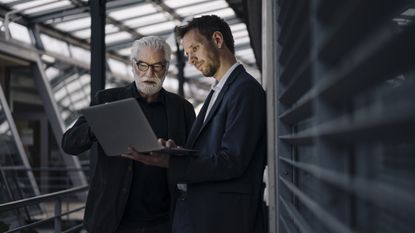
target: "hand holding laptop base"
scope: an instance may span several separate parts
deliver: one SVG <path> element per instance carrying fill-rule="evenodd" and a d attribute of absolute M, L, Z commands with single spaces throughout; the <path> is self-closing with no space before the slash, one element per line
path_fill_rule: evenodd
<path fill-rule="evenodd" d="M 169 164 L 169 160 L 170 156 L 167 152 L 151 152 L 148 154 L 141 153 L 137 151 L 136 150 L 136 149 L 132 147 L 128 147 L 128 151 L 126 154 L 122 154 L 121 156 L 141 162 L 147 165 L 162 167 L 168 168 Z M 158 139 L 158 141 L 163 147 L 168 148 L 176 148 L 178 147 L 173 140 L 169 139 L 169 140 Z"/>

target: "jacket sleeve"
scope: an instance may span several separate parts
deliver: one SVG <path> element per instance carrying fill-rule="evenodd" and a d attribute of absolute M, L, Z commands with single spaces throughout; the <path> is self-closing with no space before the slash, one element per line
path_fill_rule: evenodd
<path fill-rule="evenodd" d="M 253 89 L 248 85 L 238 86 L 238 91 L 234 91 L 230 100 L 226 105 L 227 111 L 224 119 L 224 129 L 223 134 L 219 130 L 211 128 L 209 135 L 205 135 L 204 146 L 209 146 L 209 142 L 221 139 L 216 151 L 206 148 L 201 151 L 198 157 L 171 157 L 169 171 L 172 181 L 179 183 L 196 183 L 214 181 L 228 180 L 242 176 L 250 164 L 254 156 L 264 156 L 261 154 L 257 154 L 258 150 L 262 145 L 266 136 L 265 122 L 266 118 L 265 101 L 265 94 L 262 89 L 257 88 Z M 210 151 L 208 155 L 203 151 Z"/>
<path fill-rule="evenodd" d="M 62 149 L 67 153 L 73 155 L 77 155 L 91 148 L 96 139 L 89 126 L 84 116 L 80 116 L 72 127 L 67 130 L 63 135 L 61 143 Z M 98 92 L 91 103 L 91 106 L 98 104 Z"/>

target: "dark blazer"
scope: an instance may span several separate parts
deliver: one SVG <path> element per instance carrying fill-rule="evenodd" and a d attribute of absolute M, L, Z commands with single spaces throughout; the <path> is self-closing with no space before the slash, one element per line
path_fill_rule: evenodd
<path fill-rule="evenodd" d="M 189 232 L 200 233 L 259 233 L 264 232 L 263 191 L 263 173 L 266 161 L 266 99 L 264 90 L 258 82 L 246 72 L 241 64 L 231 73 L 204 123 L 203 120 L 209 103 L 206 101 L 191 130 L 187 143 L 187 147 L 198 150 L 198 157 L 194 158 L 176 157 L 171 157 L 168 172 L 172 181 L 179 183 L 188 183 L 186 198 L 178 200 L 176 207 L 176 212 L 189 213 L 185 215 L 175 214 L 174 227 L 176 232 L 185 233 Z M 178 229 L 175 222 L 186 222 L 192 230 Z"/>
<path fill-rule="evenodd" d="M 84 225 L 87 230 L 92 233 L 96 233 L 115 232 L 123 215 L 129 192 L 132 179 L 132 170 L 133 160 L 117 157 L 107 157 L 98 142 L 98 155 L 95 159 L 95 167 L 92 167 L 90 185 L 84 217 Z M 175 94 L 166 91 L 163 89 L 160 91 L 165 93 L 165 102 L 168 125 L 168 137 L 173 139 L 179 143 L 185 143 L 190 129 L 195 117 L 193 106 L 183 98 Z M 84 117 L 81 116 L 71 128 L 67 130 L 63 136 L 62 143 L 62 147 L 65 152 L 70 154 L 77 155 L 89 149 L 95 142 L 90 132 L 90 128 L 87 123 Z M 91 105 L 100 104 L 127 98 L 132 97 L 135 89 L 134 82 L 125 87 L 104 90 L 97 93 Z M 171 193 L 174 189 L 174 184 L 170 189 Z M 174 196 L 172 192 L 171 196 Z"/>

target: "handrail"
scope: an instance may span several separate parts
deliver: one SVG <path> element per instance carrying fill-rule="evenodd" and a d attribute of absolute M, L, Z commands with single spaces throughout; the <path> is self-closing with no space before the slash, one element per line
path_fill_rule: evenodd
<path fill-rule="evenodd" d="M 37 204 L 44 201 L 52 199 L 56 197 L 63 196 L 79 192 L 88 190 L 89 185 L 83 185 L 85 186 L 81 186 L 61 191 L 56 192 L 28 198 L 11 202 L 0 204 L 0 212 L 2 212 L 12 210 L 18 208 L 27 206 Z"/>
<path fill-rule="evenodd" d="M 20 166 L 10 166 L 6 167 L 2 167 L 3 171 L 62 171 L 66 172 L 77 171 L 88 171 L 89 169 L 90 168 L 85 168 L 67 167 L 35 167 L 27 168 Z"/>
<path fill-rule="evenodd" d="M 63 216 L 79 211 L 85 208 L 86 207 L 79 207 L 81 208 L 74 209 L 70 211 L 51 217 L 44 219 L 43 220 L 21 226 L 5 232 L 3 233 L 8 233 L 20 231 L 24 230 L 31 229 L 36 226 L 41 225 L 47 222 L 49 222 L 53 220 L 59 219 Z M 72 228 L 82 228 L 83 224 L 79 224 L 76 226 Z"/>
<path fill-rule="evenodd" d="M 87 191 L 89 187 L 88 185 L 84 185 L 60 191 L 29 198 L 24 199 L 6 203 L 0 204 L 0 213 L 20 208 L 21 207 L 25 207 L 43 202 L 52 199 L 55 201 L 54 208 L 54 216 L 32 223 L 28 224 L 6 231 L 8 233 L 16 232 L 27 229 L 32 229 L 34 227 L 53 220 L 54 222 L 54 229 L 55 233 L 62 233 L 61 217 L 81 210 L 85 208 L 85 206 L 80 207 L 66 212 L 62 213 L 61 206 L 61 197 L 80 192 Z M 76 229 L 82 228 L 82 224 L 73 227 L 64 232 L 70 232 Z"/>

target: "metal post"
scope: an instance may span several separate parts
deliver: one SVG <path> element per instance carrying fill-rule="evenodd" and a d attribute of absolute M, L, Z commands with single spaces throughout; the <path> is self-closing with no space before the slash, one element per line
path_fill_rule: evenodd
<path fill-rule="evenodd" d="M 279 164 L 278 159 L 278 119 L 277 106 L 278 86 L 277 82 L 278 76 L 277 41 L 277 27 L 275 23 L 276 21 L 277 3 L 273 1 L 262 0 L 262 53 L 262 61 L 268 61 L 266 62 L 262 62 L 262 84 L 266 90 L 267 96 L 267 140 L 268 155 L 267 157 L 266 192 L 269 214 L 268 213 L 269 223 L 269 233 L 278 233 L 279 208 L 278 201 L 279 192 L 278 187 L 278 176 L 279 172 L 278 167 Z"/>
<path fill-rule="evenodd" d="M 106 52 L 105 41 L 105 24 L 106 20 L 105 9 L 106 0 L 96 0 L 90 1 L 91 21 L 91 71 L 91 101 L 96 93 L 96 92 L 105 88 L 105 77 L 106 71 L 105 64 L 105 56 Z"/>
<path fill-rule="evenodd" d="M 54 214 L 56 218 L 55 217 L 54 224 L 54 232 L 57 233 L 61 233 L 61 216 L 61 199 L 58 197 L 55 202 L 54 209 Z"/>
<path fill-rule="evenodd" d="M 180 47 L 179 40 L 178 42 L 177 37 L 175 37 L 175 39 L 177 50 L 176 54 L 177 60 L 177 66 L 178 72 L 177 76 L 178 82 L 178 93 L 180 96 L 184 96 L 184 80 L 185 82 L 184 75 L 184 69 L 185 63 L 183 53 Z"/>

